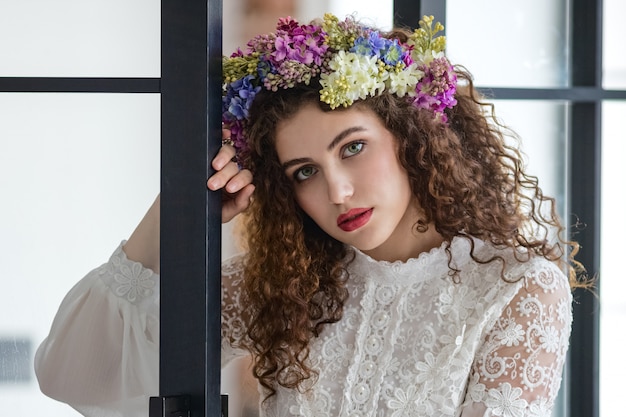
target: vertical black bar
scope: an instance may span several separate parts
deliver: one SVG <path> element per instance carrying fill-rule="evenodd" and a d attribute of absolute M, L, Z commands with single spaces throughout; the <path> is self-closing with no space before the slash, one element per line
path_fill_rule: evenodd
<path fill-rule="evenodd" d="M 572 49 L 571 59 L 572 71 L 572 86 L 577 87 L 584 86 L 602 88 L 602 0 L 571 0 L 571 28 L 570 32 Z"/>
<path fill-rule="evenodd" d="M 394 10 L 394 27 L 403 27 L 414 28 L 418 27 L 418 23 L 423 15 L 432 15 L 435 17 L 435 21 L 441 22 L 445 28 L 446 12 L 446 0 L 394 0 L 393 4 Z"/>
<path fill-rule="evenodd" d="M 161 322 L 160 355 L 160 397 L 190 396 L 191 417 L 219 416 L 221 411 L 219 354 L 220 348 L 220 266 L 221 253 L 220 194 L 207 192 L 206 180 L 210 173 L 208 160 L 219 150 L 221 134 L 220 110 L 221 94 L 221 0 L 161 0 L 162 32 L 161 93 L 162 162 L 161 195 Z"/>
<path fill-rule="evenodd" d="M 573 103 L 571 107 L 570 136 L 569 203 L 571 210 L 587 226 L 573 237 L 582 245 L 579 258 L 591 275 L 599 271 L 600 259 L 600 217 L 601 117 L 601 101 L 595 101 Z M 598 300 L 593 293 L 583 290 L 577 290 L 574 294 L 574 316 L 568 366 L 569 412 L 571 417 L 599 417 L 599 315 Z M 572 88 L 581 86 L 601 88 L 602 50 L 602 0 L 571 0 Z"/>
<path fill-rule="evenodd" d="M 591 275 L 599 270 L 600 241 L 600 143 L 598 139 L 600 132 L 600 103 L 574 103 L 571 109 L 572 128 L 570 150 L 570 185 L 569 195 L 571 212 L 575 214 L 585 226 L 582 230 L 576 231 L 573 237 L 582 246 L 577 259 L 583 263 Z M 574 318 L 570 343 L 568 375 L 569 399 L 570 417 L 599 417 L 599 310 L 596 295 L 586 290 L 577 289 L 574 294 L 573 314 Z"/>
<path fill-rule="evenodd" d="M 221 205 L 221 192 L 207 193 L 207 212 L 206 237 L 208 254 L 206 266 L 207 270 L 207 289 L 205 303 L 205 313 L 207 318 L 206 337 L 206 359 L 205 364 L 206 396 L 205 417 L 218 416 L 227 417 L 228 410 L 223 409 L 223 398 L 220 394 L 221 356 Z M 206 154 L 207 178 L 212 172 L 210 161 L 221 145 L 222 69 L 222 0 L 204 0 L 208 2 L 207 13 L 208 29 L 207 33 L 208 53 L 208 102 L 207 129 L 209 134 L 208 153 Z M 202 181 L 205 188 L 206 181 Z"/>
<path fill-rule="evenodd" d="M 393 21 L 394 27 L 416 28 L 419 20 L 421 19 L 421 8 L 422 0 L 393 0 Z"/>

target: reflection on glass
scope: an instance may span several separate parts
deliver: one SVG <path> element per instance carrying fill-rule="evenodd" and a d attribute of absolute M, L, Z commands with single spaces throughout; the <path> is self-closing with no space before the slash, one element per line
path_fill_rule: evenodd
<path fill-rule="evenodd" d="M 545 1 L 541 0 L 507 1 L 495 0 L 447 0 L 446 33 L 448 40 L 448 53 L 453 63 L 464 65 L 472 71 L 478 85 L 486 85 L 494 87 L 561 87 L 567 85 L 567 38 L 566 25 L 567 9 L 566 0 Z"/>
<path fill-rule="evenodd" d="M 623 298 L 626 291 L 626 282 L 623 277 L 623 268 L 621 264 L 623 249 L 622 239 L 626 232 L 626 226 L 623 220 L 624 201 L 623 196 L 623 187 L 626 180 L 626 166 L 623 160 L 626 153 L 626 138 L 623 127 L 623 118 L 626 113 L 626 102 L 606 102 L 603 106 L 602 160 L 601 169 L 602 186 L 601 193 L 601 243 L 599 280 L 601 313 L 600 322 L 600 415 L 604 417 L 611 416 L 623 406 L 622 402 L 623 392 L 622 385 L 626 371 L 626 364 L 623 359 L 623 349 L 626 344 L 626 334 L 623 330 L 626 319 L 626 303 Z"/>
<path fill-rule="evenodd" d="M 160 73 L 160 1 L 146 0 L 58 0 L 52 1 L 32 0 L 0 1 L 0 76 L 59 77 L 158 77 Z"/>
<path fill-rule="evenodd" d="M 159 191 L 160 119 L 160 97 L 154 94 L 48 94 L 0 93 L 0 188 L 3 194 L 0 206 L 0 283 L 0 396 L 4 415 L 69 417 L 79 415 L 69 407 L 52 400 L 40 393 L 33 369 L 33 356 L 38 345 L 47 334 L 54 315 L 62 299 L 72 286 L 90 270 L 104 262 L 122 239 L 127 238 Z"/>
<path fill-rule="evenodd" d="M 32 340 L 28 339 L 19 339 L 15 338 L 0 338 L 0 384 L 14 384 L 16 385 L 29 383 L 33 378 L 32 372 L 30 364 L 30 359 L 32 355 Z"/>
<path fill-rule="evenodd" d="M 624 49 L 624 39 L 626 39 L 626 27 L 623 23 L 623 17 L 626 13 L 626 3 L 622 0 L 604 0 L 603 5 L 603 83 L 604 88 L 622 89 L 626 89 L 626 54 L 623 53 Z"/>

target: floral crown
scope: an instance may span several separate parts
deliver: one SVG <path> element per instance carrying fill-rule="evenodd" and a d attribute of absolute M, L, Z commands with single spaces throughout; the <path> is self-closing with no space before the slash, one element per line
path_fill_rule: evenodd
<path fill-rule="evenodd" d="M 401 97 L 407 97 L 415 107 L 429 109 L 445 123 L 444 109 L 455 106 L 456 76 L 452 66 L 444 55 L 445 36 L 434 36 L 444 28 L 438 21 L 433 28 L 433 16 L 425 16 L 419 22 L 420 28 L 415 30 L 404 44 L 398 40 L 386 38 L 378 31 L 358 23 L 351 16 L 342 21 L 332 14 L 326 14 L 321 24 L 302 25 L 290 17 L 279 19 L 275 33 L 256 36 L 248 42 L 245 54 L 240 48 L 230 57 L 223 57 L 223 82 L 222 121 L 225 128 L 231 130 L 231 140 L 237 151 L 237 160 L 241 166 L 245 166 L 249 151 L 246 134 L 250 108 L 258 92 L 262 89 L 273 91 L 290 88 L 318 79 L 321 86 L 320 100 L 334 109 L 340 106 L 348 107 L 356 101 L 381 94 L 386 91 Z"/>

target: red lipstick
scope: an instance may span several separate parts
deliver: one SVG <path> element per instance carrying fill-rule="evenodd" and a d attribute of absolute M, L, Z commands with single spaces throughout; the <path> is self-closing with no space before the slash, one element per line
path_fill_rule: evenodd
<path fill-rule="evenodd" d="M 367 224 L 370 219 L 373 212 L 373 208 L 356 208 L 350 210 L 347 212 L 340 215 L 337 219 L 337 223 L 338 227 L 344 231 L 349 232 L 353 231 Z"/>

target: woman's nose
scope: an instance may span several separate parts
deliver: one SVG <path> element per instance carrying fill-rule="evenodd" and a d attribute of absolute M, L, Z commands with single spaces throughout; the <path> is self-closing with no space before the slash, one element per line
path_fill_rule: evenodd
<path fill-rule="evenodd" d="M 333 173 L 327 180 L 328 197 L 331 204 L 344 204 L 354 193 L 354 187 L 349 177 L 338 173 Z"/>

